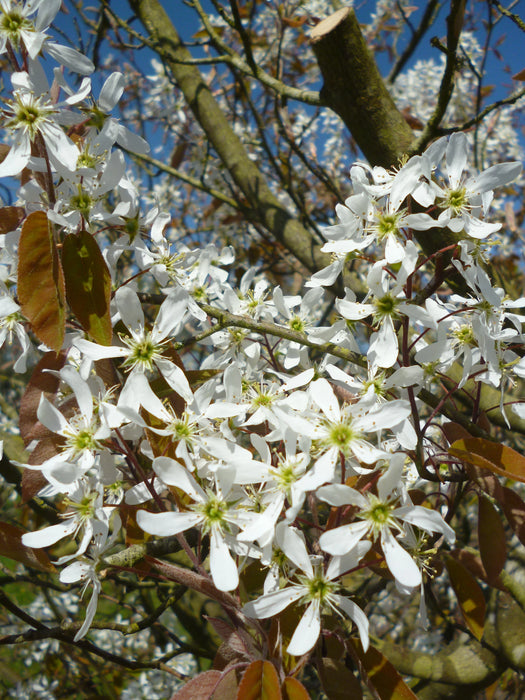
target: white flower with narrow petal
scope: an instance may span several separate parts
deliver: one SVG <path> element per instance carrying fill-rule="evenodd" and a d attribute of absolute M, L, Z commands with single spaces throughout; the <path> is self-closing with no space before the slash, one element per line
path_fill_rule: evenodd
<path fill-rule="evenodd" d="M 58 62 L 76 72 L 86 75 L 94 71 L 94 65 L 89 59 L 73 48 L 63 46 L 51 41 L 46 31 L 60 9 L 62 4 L 61 0 L 35 0 L 22 3 L 17 0 L 0 0 L 0 54 L 5 53 L 9 44 L 14 50 L 20 50 L 22 46 L 26 49 L 30 59 L 36 60 L 40 52 L 46 52 Z M 32 20 L 29 16 L 37 11 L 37 16 Z"/>
<path fill-rule="evenodd" d="M 69 489 L 65 502 L 68 508 L 62 516 L 64 522 L 49 526 L 40 530 L 22 535 L 22 543 L 26 546 L 34 548 L 41 548 L 50 546 L 67 536 L 75 537 L 81 531 L 83 536 L 75 553 L 64 556 L 57 560 L 58 564 L 64 563 L 84 554 L 92 540 L 106 539 L 109 528 L 110 517 L 114 510 L 114 506 L 103 506 L 103 485 L 86 478 L 75 483 L 73 487 Z"/>
<path fill-rule="evenodd" d="M 384 269 L 384 261 L 380 261 L 374 264 L 368 275 L 367 282 L 370 292 L 369 297 L 362 303 L 349 301 L 342 299 L 336 300 L 336 307 L 342 316 L 350 320 L 362 320 L 372 315 L 375 323 L 379 327 L 371 336 L 368 354 L 368 358 L 373 368 L 390 368 L 396 363 L 399 350 L 398 340 L 394 324 L 401 314 L 405 314 L 417 320 L 420 313 L 416 305 L 407 303 L 403 292 L 403 288 L 409 276 L 414 270 L 418 255 L 416 247 L 412 241 L 408 241 L 404 248 L 402 265 L 394 281 Z"/>
<path fill-rule="evenodd" d="M 89 586 L 93 588 L 90 600 L 87 606 L 84 622 L 75 635 L 74 640 L 76 642 L 84 637 L 92 623 L 96 612 L 98 599 L 102 586 L 97 571 L 101 558 L 114 544 L 120 532 L 121 526 L 120 518 L 117 513 L 112 524 L 113 528 L 110 537 L 106 530 L 97 532 L 89 548 L 88 554 L 64 568 L 61 572 L 59 578 L 62 583 L 75 583 L 81 580 L 84 584 L 80 593 L 83 598 Z"/>
<path fill-rule="evenodd" d="M 490 206 L 495 188 L 505 186 L 517 178 L 521 172 L 523 166 L 518 162 L 509 162 L 497 164 L 472 177 L 465 177 L 464 173 L 467 167 L 469 146 L 465 133 L 458 132 L 451 135 L 446 146 L 446 170 L 449 182 L 441 186 L 433 182 L 433 190 L 437 196 L 438 204 L 443 210 L 437 221 L 438 226 L 447 227 L 456 233 L 464 230 L 466 234 L 476 239 L 483 239 L 502 228 L 500 223 L 490 223 L 479 218 L 480 213 L 486 214 Z"/>
<path fill-rule="evenodd" d="M 410 414 L 410 406 L 406 400 L 396 400 L 381 404 L 377 403 L 372 385 L 365 397 L 358 402 L 341 407 L 330 385 L 324 378 L 312 382 L 310 389 L 313 402 L 319 407 L 324 415 L 312 426 L 309 434 L 316 442 L 317 450 L 321 453 L 313 467 L 297 484 L 298 488 L 305 490 L 313 490 L 325 483 L 334 480 L 336 467 L 342 454 L 345 458 L 353 458 L 366 464 L 372 464 L 389 456 L 382 448 L 373 445 L 366 437 L 367 433 L 383 431 L 402 424 Z"/>
<path fill-rule="evenodd" d="M 403 536 L 405 532 L 403 523 L 415 526 L 427 532 L 440 532 L 451 545 L 455 540 L 455 533 L 438 512 L 419 506 L 412 505 L 406 495 L 405 499 L 406 505 L 399 503 L 398 489 L 402 489 L 402 476 L 404 465 L 404 454 L 392 455 L 390 466 L 377 482 L 378 496 L 371 493 L 361 493 L 346 485 L 334 484 L 321 487 L 317 492 L 317 497 L 333 506 L 341 506 L 352 505 L 358 508 L 357 521 L 327 531 L 321 535 L 319 542 L 322 549 L 330 554 L 342 556 L 353 549 L 359 541 L 370 535 L 373 540 L 379 538 L 386 562 L 397 583 L 403 588 L 414 588 L 421 584 L 422 578 L 420 569 L 409 553 L 401 546 L 392 533 L 392 529 Z"/>
<path fill-rule="evenodd" d="M 94 399 L 90 386 L 72 366 L 66 366 L 58 373 L 61 379 L 69 385 L 73 391 L 78 406 L 79 412 L 68 418 L 42 394 L 37 412 L 38 419 L 46 428 L 64 438 L 64 443 L 58 453 L 38 465 L 23 464 L 25 468 L 42 471 L 50 483 L 58 488 L 74 482 L 91 469 L 95 463 L 96 456 L 103 450 L 103 441 L 110 437 L 111 431 L 101 412 L 94 413 Z"/>
<path fill-rule="evenodd" d="M 303 452 L 296 453 L 296 441 L 295 436 L 289 430 L 285 438 L 285 456 L 277 454 L 277 464 L 272 467 L 272 455 L 265 440 L 260 435 L 252 434 L 251 439 L 252 443 L 264 457 L 266 462 L 263 473 L 257 475 L 263 485 L 256 495 L 258 506 L 262 511 L 250 513 L 250 521 L 237 536 L 238 541 L 251 542 L 257 540 L 261 547 L 268 546 L 273 541 L 276 525 L 286 501 L 290 502 L 290 507 L 286 513 L 286 518 L 289 523 L 294 520 L 304 501 L 306 492 L 299 487 L 299 483 L 310 461 L 310 456 Z M 253 481 L 252 470 L 248 466 L 246 477 Z"/>
<path fill-rule="evenodd" d="M 47 154 L 53 166 L 62 172 L 75 170 L 80 153 L 77 147 L 67 136 L 60 125 L 62 106 L 52 102 L 46 94 L 39 94 L 26 72 L 12 74 L 12 80 L 14 91 L 12 100 L 7 101 L 7 107 L 4 111 L 5 118 L 4 127 L 13 132 L 13 142 L 8 154 L 0 165 L 0 177 L 16 176 L 27 166 L 31 157 L 31 146 L 38 137 L 42 138 L 47 150 Z"/>
<path fill-rule="evenodd" d="M 261 596 L 257 600 L 247 603 L 243 608 L 243 613 L 252 618 L 265 619 L 276 615 L 293 603 L 298 602 L 307 606 L 287 648 L 289 654 L 299 656 L 306 654 L 314 647 L 321 632 L 321 616 L 324 608 L 339 614 L 341 609 L 356 625 L 364 650 L 368 650 L 368 620 L 360 607 L 348 598 L 336 592 L 339 586 L 335 580 L 340 574 L 357 566 L 360 560 L 369 548 L 369 543 L 359 543 L 355 550 L 343 558 L 337 557 L 331 560 L 325 572 L 321 568 L 318 557 L 309 557 L 302 535 L 293 528 L 284 525 L 278 528 L 276 539 L 279 547 L 293 564 L 303 571 L 304 575 L 296 575 L 298 582 Z"/>
<path fill-rule="evenodd" d="M 328 241 L 321 247 L 321 252 L 330 253 L 334 259 L 332 263 L 318 272 L 314 273 L 305 286 L 309 287 L 328 286 L 334 283 L 344 267 L 346 261 L 370 245 L 374 239 L 373 234 L 365 233 L 362 222 L 363 212 L 368 208 L 369 198 L 364 192 L 347 198 L 344 205 L 336 204 L 336 213 L 339 223 L 322 229 L 322 234 Z"/>
<path fill-rule="evenodd" d="M 0 348 L 7 341 L 10 345 L 13 341 L 13 333 L 18 338 L 22 351 L 15 363 L 13 368 L 15 372 L 25 372 L 28 356 L 32 346 L 31 342 L 22 322 L 23 318 L 19 312 L 20 307 L 8 293 L 6 293 L 0 296 Z"/>
<path fill-rule="evenodd" d="M 210 534 L 210 570 L 215 585 L 219 590 L 228 591 L 237 588 L 239 580 L 237 566 L 230 553 L 226 537 L 231 524 L 237 525 L 242 521 L 242 516 L 220 491 L 204 490 L 190 473 L 179 463 L 167 457 L 157 457 L 153 463 L 154 471 L 165 484 L 178 487 L 194 499 L 194 505 L 187 511 L 153 513 L 143 510 L 137 511 L 137 523 L 147 533 L 159 536 L 169 536 L 181 533 L 190 528 L 199 527 L 203 534 Z"/>
<path fill-rule="evenodd" d="M 158 369 L 171 388 L 187 401 L 192 401 L 193 394 L 183 370 L 163 355 L 164 348 L 169 341 L 169 336 L 182 325 L 188 305 L 188 294 L 183 290 L 178 288 L 168 295 L 161 306 L 152 329 L 146 328 L 143 310 L 137 294 L 128 287 L 121 287 L 115 294 L 115 300 L 121 319 L 129 331 L 129 335 L 121 335 L 121 340 L 124 346 L 102 346 L 83 339 L 76 340 L 74 344 L 88 359 L 95 360 L 116 357 L 124 358 L 123 366 L 132 373 L 138 372 L 148 374 Z M 139 396 L 131 407 L 135 409 L 140 405 Z"/>

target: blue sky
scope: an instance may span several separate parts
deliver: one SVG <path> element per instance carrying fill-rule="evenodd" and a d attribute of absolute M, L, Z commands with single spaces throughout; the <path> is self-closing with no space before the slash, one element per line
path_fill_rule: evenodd
<path fill-rule="evenodd" d="M 487 74 L 485 84 L 494 86 L 491 99 L 500 99 L 521 85 L 511 79 L 512 75 L 525 68 L 525 53 L 523 49 L 524 35 L 514 23 L 504 17 L 496 26 L 491 44 L 497 45 L 504 60 L 500 59 L 491 51 L 487 65 Z M 199 29 L 199 20 L 196 12 L 182 0 L 164 0 L 163 5 L 185 41 L 191 41 L 194 34 Z M 449 3 L 445 2 L 441 8 L 436 24 L 428 31 L 408 65 L 413 65 L 417 59 L 435 57 L 439 54 L 438 50 L 430 45 L 431 37 L 436 36 L 443 41 L 446 39 L 446 18 L 448 13 Z M 376 4 L 375 0 L 362 0 L 354 3 L 358 20 L 362 23 L 368 23 Z M 76 31 L 72 24 L 72 15 L 61 13 L 58 18 L 58 23 L 68 36 L 76 36 Z M 110 7 L 124 18 L 128 19 L 133 15 L 126 0 L 113 0 Z M 409 20 L 416 27 L 427 3 L 423 0 L 415 0 L 412 4 L 415 9 L 410 13 Z M 480 17 L 486 21 L 488 3 L 479 1 L 468 3 Z M 383 53 L 376 56 L 382 74 L 387 74 L 391 66 L 388 57 Z M 146 74 L 152 53 L 143 50 L 142 54 Z M 519 0 L 513 11 L 525 11 L 525 0 Z M 399 51 L 410 38 L 408 30 L 399 45 Z M 212 8 L 211 0 L 202 0 L 204 7 Z M 483 31 L 478 33 L 478 40 L 483 41 L 485 36 Z M 505 64 L 509 64 L 511 70 L 505 71 Z M 224 2 L 225 6 L 229 7 L 229 2 Z M 137 28 L 142 29 L 137 22 Z"/>

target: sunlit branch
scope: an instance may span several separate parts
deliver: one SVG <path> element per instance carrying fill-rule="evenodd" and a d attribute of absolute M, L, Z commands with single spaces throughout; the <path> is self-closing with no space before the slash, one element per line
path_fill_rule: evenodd
<path fill-rule="evenodd" d="M 424 12 L 419 24 L 415 29 L 411 36 L 410 40 L 393 67 L 387 79 L 387 83 L 393 83 L 413 54 L 427 30 L 433 23 L 440 9 L 442 4 L 440 0 L 430 0 L 427 4 Z"/>
<path fill-rule="evenodd" d="M 410 147 L 409 153 L 420 153 L 436 135 L 450 101 L 454 87 L 454 76 L 457 64 L 457 49 L 464 17 L 465 5 L 466 0 L 453 0 L 447 22 L 447 43 L 445 68 L 437 98 L 436 106 L 431 116 L 425 126 L 422 133 Z"/>
<path fill-rule="evenodd" d="M 525 21 L 518 15 L 514 13 L 510 12 L 510 10 L 502 5 L 498 0 L 492 0 L 492 4 L 505 16 L 512 20 L 521 30 L 525 32 Z M 517 3 L 512 3 L 511 6 L 513 6 Z"/>

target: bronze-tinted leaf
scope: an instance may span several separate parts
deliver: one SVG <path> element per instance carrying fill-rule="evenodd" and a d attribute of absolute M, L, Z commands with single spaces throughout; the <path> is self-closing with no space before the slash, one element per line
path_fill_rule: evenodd
<path fill-rule="evenodd" d="M 20 434 L 26 445 L 33 440 L 48 436 L 51 432 L 38 421 L 37 412 L 42 394 L 51 400 L 56 393 L 60 382 L 59 378 L 46 370 L 59 370 L 64 366 L 67 354 L 64 350 L 58 354 L 52 351 L 44 354 L 33 371 L 29 383 L 21 399 L 19 421 Z"/>
<path fill-rule="evenodd" d="M 181 689 L 171 696 L 171 700 L 211 700 L 212 696 L 218 685 L 222 677 L 222 673 L 218 671 L 212 670 L 201 673 L 184 685 Z"/>
<path fill-rule="evenodd" d="M 216 632 L 222 639 L 224 643 L 220 648 L 218 654 L 222 651 L 223 653 L 230 653 L 243 661 L 256 659 L 255 652 L 253 648 L 252 639 L 247 632 L 240 628 L 236 630 L 223 620 L 219 618 L 215 618 L 204 616 L 210 623 Z M 215 669 L 220 667 L 214 664 Z"/>
<path fill-rule="evenodd" d="M 365 654 L 361 643 L 356 640 L 351 640 L 354 647 L 362 667 L 366 674 L 369 682 L 381 700 L 417 700 L 417 697 L 407 685 L 394 667 L 388 660 L 379 650 L 372 646 L 370 646 Z"/>
<path fill-rule="evenodd" d="M 451 445 L 449 449 L 450 454 L 461 459 L 466 462 L 491 471 L 498 474 L 518 481 L 525 482 L 525 457 L 512 448 L 502 444 L 481 438 L 459 439 Z"/>
<path fill-rule="evenodd" d="M 21 485 L 22 487 L 22 502 L 27 502 L 36 496 L 37 493 L 48 484 L 47 480 L 41 471 L 26 469 L 23 470 Z"/>
<path fill-rule="evenodd" d="M 499 577 L 490 582 L 478 552 L 472 548 L 464 548 L 462 549 L 455 549 L 450 552 L 451 556 L 465 566 L 470 572 L 474 576 L 482 581 L 502 590 L 506 590 Z"/>
<path fill-rule="evenodd" d="M 6 234 L 17 229 L 25 217 L 25 209 L 21 207 L 12 206 L 0 207 L 0 234 Z"/>
<path fill-rule="evenodd" d="M 457 423 L 453 422 L 445 422 L 442 428 L 446 438 L 451 443 L 461 439 L 468 439 L 472 437 L 465 428 L 461 425 Z"/>
<path fill-rule="evenodd" d="M 323 657 L 318 664 L 318 670 L 323 690 L 329 700 L 346 700 L 350 698 L 357 700 L 361 700 L 362 695 L 360 682 L 352 672 L 343 662 L 327 657 Z"/>
<path fill-rule="evenodd" d="M 64 240 L 62 252 L 62 262 L 64 271 L 67 300 L 72 311 L 84 329 L 95 342 L 104 345 L 111 345 L 112 337 L 112 327 L 110 313 L 111 279 L 110 273 L 96 240 L 88 231 L 83 230 L 76 234 L 67 235 Z"/>
<path fill-rule="evenodd" d="M 486 603 L 482 590 L 473 576 L 460 562 L 449 556 L 446 561 L 446 565 L 452 585 L 458 601 L 459 607 L 466 624 L 478 640 L 482 638 L 485 621 Z"/>
<path fill-rule="evenodd" d="M 238 686 L 237 669 L 232 669 L 224 673 L 215 690 L 212 697 L 212 700 L 232 700 L 237 697 L 238 691 Z"/>
<path fill-rule="evenodd" d="M 502 487 L 501 491 L 502 495 L 500 503 L 506 518 L 510 526 L 522 544 L 525 544 L 525 503 L 517 493 L 508 487 Z"/>
<path fill-rule="evenodd" d="M 498 502 L 500 502 L 502 498 L 502 487 L 499 479 L 497 475 L 487 469 L 480 468 L 471 464 L 466 464 L 465 469 L 468 476 L 472 481 L 478 484 L 483 491 Z"/>
<path fill-rule="evenodd" d="M 310 695 L 302 683 L 295 678 L 290 676 L 285 678 L 282 687 L 283 700 L 311 700 Z"/>
<path fill-rule="evenodd" d="M 495 582 L 504 566 L 507 557 L 506 536 L 504 528 L 499 513 L 488 498 L 480 494 L 479 498 L 478 519 L 478 539 L 481 558 L 489 583 Z"/>
<path fill-rule="evenodd" d="M 38 211 L 30 214 L 26 219 L 22 227 L 19 245 L 18 280 L 17 284 L 18 296 L 22 312 L 29 321 L 36 336 L 51 349 L 57 352 L 61 349 L 65 332 L 64 278 L 56 247 L 45 212 Z"/>
<path fill-rule="evenodd" d="M 21 538 L 24 533 L 23 530 L 9 523 L 0 522 L 0 555 L 4 556 L 19 562 L 31 568 L 47 572 L 55 572 L 56 570 L 46 554 L 43 550 L 27 547 L 22 544 Z"/>
<path fill-rule="evenodd" d="M 257 660 L 250 664 L 246 670 L 239 685 L 237 700 L 282 700 L 280 685 L 278 675 L 275 667 L 269 661 Z"/>

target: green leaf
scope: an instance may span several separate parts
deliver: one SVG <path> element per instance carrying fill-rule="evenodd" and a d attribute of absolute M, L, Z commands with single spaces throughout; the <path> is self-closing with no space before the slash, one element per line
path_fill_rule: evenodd
<path fill-rule="evenodd" d="M 244 674 L 238 689 L 237 700 L 282 700 L 280 685 L 278 675 L 275 667 L 268 661 L 257 660 L 249 665 Z"/>
<path fill-rule="evenodd" d="M 303 684 L 295 678 L 290 676 L 285 678 L 282 687 L 283 700 L 311 700 L 310 696 Z"/>
<path fill-rule="evenodd" d="M 485 598 L 480 587 L 475 579 L 465 566 L 450 556 L 446 560 L 446 565 L 452 586 L 456 595 L 461 612 L 467 626 L 478 640 L 482 638 L 484 629 L 486 606 Z"/>
<path fill-rule="evenodd" d="M 489 583 L 495 582 L 504 566 L 507 557 L 506 534 L 499 513 L 488 498 L 480 494 L 479 497 L 478 520 L 478 539 L 481 558 Z"/>
<path fill-rule="evenodd" d="M 459 439 L 449 447 L 449 452 L 452 456 L 457 457 L 466 462 L 491 471 L 495 473 L 525 483 L 525 457 L 508 446 L 481 438 Z"/>
<path fill-rule="evenodd" d="M 61 349 L 65 332 L 64 278 L 56 247 L 45 212 L 38 211 L 30 214 L 26 219 L 22 227 L 19 246 L 18 276 L 17 287 L 18 297 L 23 315 L 27 318 L 36 336 L 51 349 L 57 352 Z"/>
<path fill-rule="evenodd" d="M 62 252 L 62 262 L 64 271 L 67 300 L 72 311 L 84 329 L 95 342 L 104 345 L 111 345 L 112 337 L 112 329 L 110 311 L 111 281 L 110 273 L 99 247 L 93 236 L 87 231 L 83 230 L 76 234 L 67 235 L 64 240 Z"/>
<path fill-rule="evenodd" d="M 356 640 L 352 640 L 352 644 L 355 649 L 362 668 L 365 672 L 369 682 L 375 691 L 380 700 L 417 700 L 417 697 L 408 686 L 394 667 L 382 653 L 371 645 L 365 653 L 360 642 Z"/>

